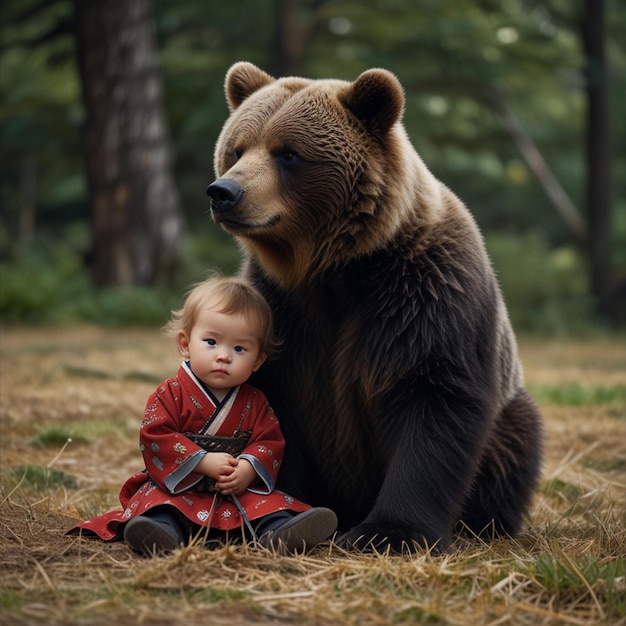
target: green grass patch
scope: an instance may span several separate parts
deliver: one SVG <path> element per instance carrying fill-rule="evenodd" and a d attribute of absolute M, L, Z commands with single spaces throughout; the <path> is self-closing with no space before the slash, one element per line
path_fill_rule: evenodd
<path fill-rule="evenodd" d="M 141 382 L 158 384 L 163 381 L 163 375 L 154 373 L 137 370 L 130 370 L 121 374 L 121 379 L 124 380 L 134 382 Z"/>
<path fill-rule="evenodd" d="M 576 589 L 584 584 L 575 566 L 568 562 L 559 559 L 556 555 L 550 554 L 542 554 L 538 556 L 533 569 L 532 574 L 536 581 L 546 589 L 552 592 L 560 592 L 570 589 Z"/>
<path fill-rule="evenodd" d="M 568 406 L 587 406 L 604 405 L 617 403 L 626 404 L 626 386 L 619 385 L 607 386 L 583 386 L 576 382 L 564 385 L 529 385 L 529 391 L 538 402 L 548 404 Z"/>
<path fill-rule="evenodd" d="M 78 485 L 75 478 L 59 470 L 42 466 L 28 465 L 11 468 L 3 472 L 4 476 L 26 488 L 33 488 L 39 490 L 44 490 L 62 487 L 70 489 L 77 489 Z"/>
<path fill-rule="evenodd" d="M 157 384 L 163 380 L 163 375 L 137 370 L 131 370 L 124 372 L 106 370 L 90 367 L 69 365 L 65 365 L 64 370 L 68 375 L 81 378 L 100 380 L 124 380 L 134 382 L 147 382 Z"/>
<path fill-rule="evenodd" d="M 587 555 L 581 555 L 568 558 L 560 557 L 554 554 L 540 554 L 531 568 L 530 575 L 543 587 L 550 592 L 557 594 L 562 594 L 568 591 L 586 593 L 588 589 L 593 589 L 595 595 L 603 604 L 608 617 L 616 618 L 626 616 L 626 595 L 624 591 L 624 578 L 626 574 L 626 558 L 601 560 L 595 557 Z"/>
<path fill-rule="evenodd" d="M 80 378 L 84 378 L 100 380 L 113 380 L 117 378 L 117 374 L 110 371 L 89 367 L 69 365 L 65 365 L 64 370 L 68 375 Z"/>
<path fill-rule="evenodd" d="M 249 598 L 249 594 L 241 590 L 233 589 L 225 589 L 208 587 L 181 591 L 183 596 L 195 604 L 200 603 L 216 604 L 221 603 L 240 602 Z"/>
<path fill-rule="evenodd" d="M 14 589 L 8 587 L 0 587 L 0 607 L 4 609 L 12 610 L 19 608 L 22 604 L 22 600 L 18 592 Z"/>
<path fill-rule="evenodd" d="M 577 486 L 557 478 L 546 481 L 542 487 L 542 490 L 544 494 L 550 497 L 559 497 L 569 502 L 573 503 L 579 500 L 582 495 L 582 490 Z"/>
<path fill-rule="evenodd" d="M 116 431 L 120 433 L 136 434 L 139 422 L 126 419 L 122 417 L 114 417 L 107 419 L 98 419 L 62 425 L 57 425 L 43 428 L 33 440 L 33 444 L 42 447 L 50 448 L 61 447 L 69 441 L 69 445 L 82 444 L 87 444 L 100 437 Z"/>
<path fill-rule="evenodd" d="M 619 617 L 621 618 L 626 617 L 626 559 L 622 558 L 608 564 L 606 568 L 607 572 L 603 588 L 603 595 L 605 598 L 606 606 L 615 618 Z"/>
<path fill-rule="evenodd" d="M 445 623 L 443 619 L 419 607 L 410 607 L 397 612 L 393 617 L 392 623 L 397 624 L 406 623 L 427 624 L 432 624 Z"/>
<path fill-rule="evenodd" d="M 587 461 L 585 465 L 590 468 L 603 472 L 622 472 L 626 471 L 626 458 L 620 457 L 615 457 L 607 459 L 591 459 Z"/>
<path fill-rule="evenodd" d="M 46 429 L 37 435 L 37 437 L 33 440 L 33 444 L 42 447 L 61 447 L 68 442 L 82 444 L 89 443 L 89 439 L 83 435 L 75 433 L 76 427 L 53 426 Z"/>

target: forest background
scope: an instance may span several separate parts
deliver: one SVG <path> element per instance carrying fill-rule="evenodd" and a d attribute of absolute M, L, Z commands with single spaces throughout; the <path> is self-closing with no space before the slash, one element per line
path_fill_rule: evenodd
<path fill-rule="evenodd" d="M 33 323 L 162 324 L 191 282 L 200 280 L 211 267 L 235 273 L 240 259 L 235 243 L 210 222 L 205 188 L 213 179 L 213 147 L 227 113 L 223 90 L 224 75 L 234 61 L 249 60 L 276 76 L 289 74 L 352 79 L 368 67 L 384 67 L 396 73 L 406 89 L 405 125 L 412 142 L 432 172 L 467 203 L 484 234 L 518 332 L 565 337 L 606 331 L 623 320 L 626 294 L 626 120 L 625 111 L 626 55 L 622 44 L 626 15 L 619 0 L 529 1 L 380 0 L 370 3 L 342 0 L 206 1 L 4 0 L 0 9 L 0 321 Z"/>

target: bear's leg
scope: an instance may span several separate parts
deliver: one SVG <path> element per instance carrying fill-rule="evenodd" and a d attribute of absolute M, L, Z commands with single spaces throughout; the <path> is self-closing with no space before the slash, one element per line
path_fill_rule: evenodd
<path fill-rule="evenodd" d="M 482 448 L 480 435 L 484 427 L 477 417 L 488 411 L 475 409 L 479 401 L 472 402 L 459 394 L 429 394 L 424 391 L 421 404 L 404 402 L 401 396 L 395 406 L 390 401 L 386 428 L 377 441 L 378 451 L 392 450 L 391 454 L 380 469 L 384 471 L 382 485 L 375 491 L 376 499 L 367 516 L 340 536 L 336 542 L 349 549 L 364 550 L 383 550 L 389 548 L 395 552 L 413 551 L 425 547 L 439 551 L 446 549 L 456 522 L 460 517 L 465 499 L 480 464 Z"/>
<path fill-rule="evenodd" d="M 505 408 L 499 418 L 467 501 L 465 505 L 459 530 L 486 539 L 502 535 L 513 535 L 518 532 L 538 482 L 541 470 L 542 440 L 540 416 L 536 405 L 526 391 L 522 389 Z"/>

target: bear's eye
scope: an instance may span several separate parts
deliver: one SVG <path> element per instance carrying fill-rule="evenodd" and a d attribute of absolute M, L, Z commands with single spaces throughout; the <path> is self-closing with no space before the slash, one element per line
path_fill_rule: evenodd
<path fill-rule="evenodd" d="M 293 163 L 297 158 L 297 154 L 294 150 L 286 149 L 278 153 L 278 157 L 285 163 Z"/>

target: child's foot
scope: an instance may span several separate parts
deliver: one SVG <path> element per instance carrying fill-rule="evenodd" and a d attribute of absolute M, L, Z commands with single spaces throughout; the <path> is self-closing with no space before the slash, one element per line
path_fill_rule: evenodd
<path fill-rule="evenodd" d="M 298 551 L 306 551 L 310 550 L 320 543 L 326 540 L 335 532 L 338 523 L 336 515 L 332 510 L 320 507 L 310 509 L 293 517 L 278 527 L 263 534 L 259 539 L 259 543 L 263 546 L 284 553 L 292 553 Z"/>
<path fill-rule="evenodd" d="M 182 537 L 172 525 L 140 515 L 130 520 L 125 527 L 123 537 L 128 546 L 135 551 L 145 556 L 149 556 L 166 552 L 170 552 L 177 548 L 184 542 Z"/>

